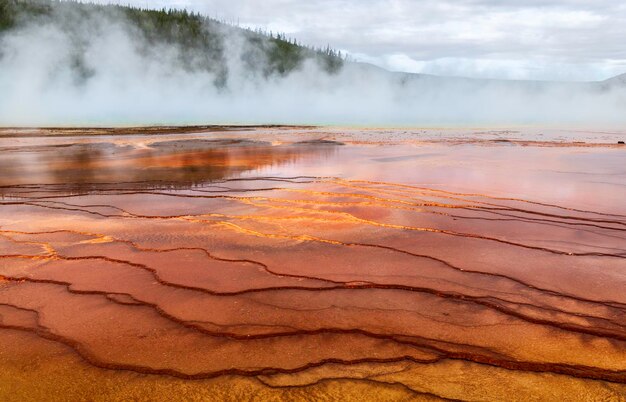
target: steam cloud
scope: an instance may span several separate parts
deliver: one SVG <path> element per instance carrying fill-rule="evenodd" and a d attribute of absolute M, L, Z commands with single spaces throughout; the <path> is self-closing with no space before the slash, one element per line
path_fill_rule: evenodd
<path fill-rule="evenodd" d="M 295 70 L 286 75 L 263 75 L 257 67 L 269 63 L 263 53 L 247 47 L 251 46 L 236 29 L 224 28 L 221 33 L 225 71 L 225 86 L 215 86 L 219 73 L 201 68 L 203 59 L 182 62 L 181 49 L 175 44 L 152 45 L 119 13 L 101 11 L 79 16 L 57 11 L 53 22 L 33 21 L 0 36 L 0 125 L 33 126 L 162 124 L 320 124 L 420 126 L 433 125 L 483 125 L 538 124 L 616 126 L 626 123 L 626 85 L 615 83 L 553 83 L 490 81 L 390 73 L 367 65 L 347 62 L 337 73 L 328 73 L 313 59 L 306 60 Z M 83 62 L 80 66 L 75 62 L 78 54 Z"/>

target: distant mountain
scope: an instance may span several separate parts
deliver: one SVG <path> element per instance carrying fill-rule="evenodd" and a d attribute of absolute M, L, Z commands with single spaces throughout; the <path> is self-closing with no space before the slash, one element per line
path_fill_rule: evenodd
<path fill-rule="evenodd" d="M 626 86 L 626 73 L 614 77 L 603 81 L 603 83 L 611 85 L 624 86 Z"/>
<path fill-rule="evenodd" d="M 554 89 L 560 90 L 571 89 L 581 89 L 595 92 L 626 87 L 626 73 L 603 81 L 557 81 L 492 79 L 449 76 L 444 76 L 420 73 L 391 72 L 380 67 L 365 63 L 346 62 L 344 68 L 358 74 L 366 74 L 373 77 L 384 77 L 391 78 L 398 86 L 407 87 L 415 87 L 424 86 L 459 87 L 479 89 L 498 88 L 529 92 L 536 92 Z"/>

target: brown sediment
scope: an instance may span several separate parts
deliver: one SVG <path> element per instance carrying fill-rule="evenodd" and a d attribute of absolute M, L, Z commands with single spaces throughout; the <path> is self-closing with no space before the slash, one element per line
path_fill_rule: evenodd
<path fill-rule="evenodd" d="M 301 129 L 314 128 L 314 126 L 272 125 L 192 125 L 188 126 L 144 126 L 112 127 L 97 127 L 88 128 L 82 127 L 4 127 L 0 128 L 0 138 L 29 137 L 57 137 L 90 136 L 105 136 L 148 135 L 152 136 L 157 135 L 197 133 L 268 129 Z"/>
<path fill-rule="evenodd" d="M 0 399 L 35 399 L 47 394 L 78 400 L 86 388 L 98 399 L 175 399 L 228 399 L 224 389 L 236 390 L 236 399 L 360 399 L 365 391 L 374 400 L 522 400 L 558 397 L 563 400 L 625 398 L 626 392 L 626 213 L 624 188 L 612 185 L 623 179 L 621 151 L 599 145 L 579 153 L 580 146 L 504 147 L 496 154 L 476 142 L 454 139 L 407 150 L 409 145 L 357 146 L 340 133 L 314 128 L 250 129 L 249 139 L 240 128 L 213 133 L 214 126 L 185 129 L 145 130 L 144 134 L 162 133 L 166 138 L 126 137 L 123 131 L 48 130 L 44 140 L 14 144 L 0 138 L 3 160 L 0 164 L 0 319 L 0 361 Z M 76 138 L 77 147 L 63 135 L 116 135 L 110 142 Z M 588 166 L 606 183 L 590 182 L 576 172 Z M 487 140 L 495 144 L 526 145 L 515 139 Z M 89 384 L 77 379 L 78 372 L 89 374 Z M 278 131 L 281 143 L 266 142 Z M 57 381 L 33 382 L 51 376 Z M 55 373 L 52 364 L 64 367 Z"/>

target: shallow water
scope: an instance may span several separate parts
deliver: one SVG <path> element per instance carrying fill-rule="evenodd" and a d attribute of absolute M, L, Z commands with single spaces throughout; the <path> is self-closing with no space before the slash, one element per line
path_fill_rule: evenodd
<path fill-rule="evenodd" d="M 596 399 L 625 398 L 626 379 L 626 150 L 620 147 L 566 143 L 519 144 L 514 142 L 436 141 L 392 140 L 332 132 L 263 129 L 241 132 L 174 133 L 162 136 L 14 137 L 0 139 L 0 366 L 0 394 L 4 400 L 79 399 L 301 399 L 392 400 L 449 398 L 463 400 Z"/>

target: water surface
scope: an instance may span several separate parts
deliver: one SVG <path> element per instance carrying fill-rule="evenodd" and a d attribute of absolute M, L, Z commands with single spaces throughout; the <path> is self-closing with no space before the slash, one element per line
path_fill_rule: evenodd
<path fill-rule="evenodd" d="M 156 135 L 9 137 L 0 139 L 0 379 L 0 394 L 4 400 L 81 399 L 275 399 L 436 400 L 618 399 L 626 396 L 626 150 L 615 146 L 549 142 L 535 143 L 464 141 L 373 140 L 369 135 L 295 128 L 232 132 L 173 133 Z"/>

